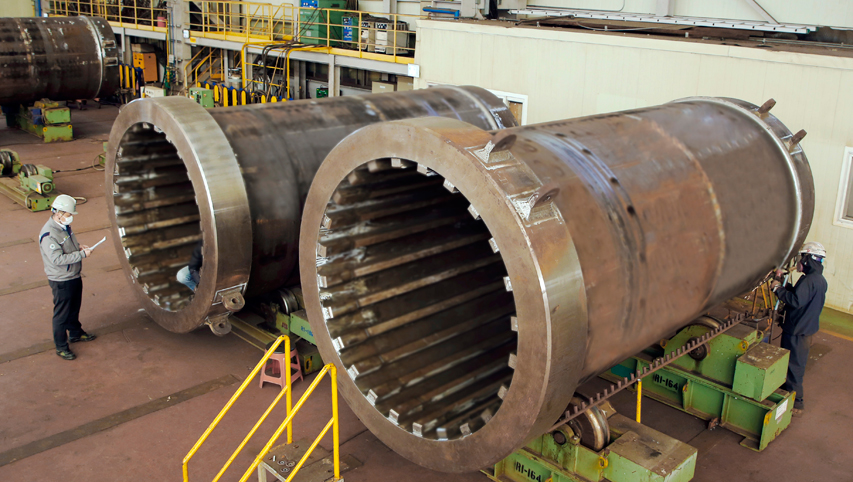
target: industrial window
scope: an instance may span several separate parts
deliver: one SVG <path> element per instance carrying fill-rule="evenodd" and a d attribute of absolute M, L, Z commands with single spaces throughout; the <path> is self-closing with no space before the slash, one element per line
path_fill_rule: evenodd
<path fill-rule="evenodd" d="M 502 100 L 507 106 L 515 118 L 519 125 L 527 125 L 527 114 L 528 96 L 526 95 L 506 92 L 490 89 L 485 89 L 487 90 Z M 452 84 L 445 84 L 434 82 L 427 82 L 427 87 L 433 87 L 443 85 L 454 85 Z"/>
<path fill-rule="evenodd" d="M 853 147 L 846 147 L 843 159 L 835 215 L 834 224 L 836 225 L 853 228 L 853 169 L 851 169 L 851 163 L 853 163 Z"/>
<path fill-rule="evenodd" d="M 489 89 L 488 90 L 502 100 L 509 108 L 509 109 L 520 125 L 527 125 L 527 105 L 528 99 L 527 95 L 510 93 Z"/>

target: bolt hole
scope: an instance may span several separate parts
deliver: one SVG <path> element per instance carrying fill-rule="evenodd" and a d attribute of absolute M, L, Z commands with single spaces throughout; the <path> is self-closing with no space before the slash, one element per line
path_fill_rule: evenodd
<path fill-rule="evenodd" d="M 626 209 L 629 214 L 633 216 L 636 216 L 636 212 L 634 207 L 632 205 L 628 205 Z"/>
<path fill-rule="evenodd" d="M 619 182 L 615 177 L 611 177 L 610 180 L 611 183 L 615 185 L 618 184 L 619 184 Z"/>

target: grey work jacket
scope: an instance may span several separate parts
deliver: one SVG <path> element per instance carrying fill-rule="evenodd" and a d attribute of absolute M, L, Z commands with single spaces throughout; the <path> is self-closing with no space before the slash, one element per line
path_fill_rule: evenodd
<path fill-rule="evenodd" d="M 39 236 L 39 242 L 45 273 L 50 281 L 68 281 L 81 277 L 82 260 L 85 256 L 77 240 L 70 227 L 65 228 L 51 218 L 47 222 L 42 229 Z"/>

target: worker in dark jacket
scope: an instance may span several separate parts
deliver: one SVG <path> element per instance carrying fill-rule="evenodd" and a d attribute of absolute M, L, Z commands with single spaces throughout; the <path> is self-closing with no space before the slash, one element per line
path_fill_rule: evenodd
<path fill-rule="evenodd" d="M 823 246 L 816 242 L 809 242 L 804 245 L 800 252 L 800 257 L 797 263 L 797 271 L 804 273 L 794 286 L 789 285 L 783 286 L 777 281 L 774 282 L 772 288 L 775 295 L 786 304 L 786 314 L 781 341 L 781 347 L 790 350 L 790 357 L 786 383 L 782 388 L 788 391 L 796 391 L 793 415 L 800 415 L 804 409 L 803 378 L 808 358 L 811 336 L 819 330 L 819 318 L 824 305 L 828 285 L 823 275 L 826 252 Z"/>
<path fill-rule="evenodd" d="M 188 265 L 179 270 L 177 274 L 177 280 L 181 283 L 185 285 L 193 291 L 195 291 L 200 280 L 200 276 L 199 273 L 203 263 L 203 240 L 200 240 L 192 252 L 191 259 Z"/>
<path fill-rule="evenodd" d="M 66 360 L 73 360 L 77 357 L 69 348 L 69 343 L 91 341 L 97 336 L 88 334 L 83 330 L 79 319 L 82 297 L 82 281 L 81 276 L 82 260 L 91 256 L 92 250 L 88 246 L 80 245 L 72 231 L 70 225 L 76 212 L 76 199 L 65 194 L 57 196 L 52 205 L 52 215 L 40 232 L 39 243 L 45 271 L 52 291 L 54 304 L 53 320 L 53 336 L 57 355 Z"/>

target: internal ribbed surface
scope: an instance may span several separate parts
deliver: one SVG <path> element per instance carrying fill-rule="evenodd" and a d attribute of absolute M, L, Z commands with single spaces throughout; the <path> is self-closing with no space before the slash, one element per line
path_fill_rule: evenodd
<path fill-rule="evenodd" d="M 407 160 L 375 160 L 356 169 L 339 185 L 327 207 L 318 245 L 318 282 L 326 324 L 343 363 L 359 389 L 381 414 L 416 436 L 447 441 L 473 433 L 487 424 L 497 411 L 512 379 L 517 333 L 512 330 L 515 305 L 512 293 L 508 291 L 507 272 L 500 254 L 493 251 L 490 232 L 465 197 L 439 175 Z"/>
<path fill-rule="evenodd" d="M 167 139 L 165 135 L 149 123 L 139 123 L 131 127 L 122 139 L 117 152 L 114 176 L 115 219 L 133 275 L 150 299 L 164 309 L 171 311 L 181 310 L 189 301 L 193 292 L 176 280 L 177 271 L 188 264 L 193 250 L 201 235 L 199 211 L 187 170 L 175 147 Z"/>

